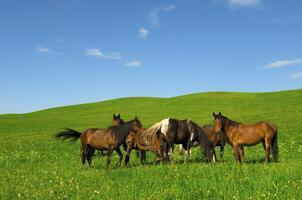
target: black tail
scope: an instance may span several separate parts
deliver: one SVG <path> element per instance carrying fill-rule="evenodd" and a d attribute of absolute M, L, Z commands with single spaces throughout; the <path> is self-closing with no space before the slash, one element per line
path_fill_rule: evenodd
<path fill-rule="evenodd" d="M 278 160 L 278 144 L 277 133 L 277 129 L 276 127 L 276 132 L 272 141 L 272 149 L 273 159 L 276 163 Z"/>
<path fill-rule="evenodd" d="M 69 128 L 65 129 L 65 131 L 58 132 L 55 136 L 57 138 L 62 138 L 63 140 L 70 139 L 72 140 L 70 141 L 75 141 L 80 138 L 82 133 L 79 132 Z"/>

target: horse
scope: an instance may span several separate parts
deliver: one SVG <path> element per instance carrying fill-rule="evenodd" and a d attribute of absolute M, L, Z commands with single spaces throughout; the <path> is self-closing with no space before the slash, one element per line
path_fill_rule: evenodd
<path fill-rule="evenodd" d="M 120 114 L 117 115 L 113 114 L 113 118 L 112 123 L 113 126 L 117 126 L 124 123 L 126 122 L 122 119 L 121 120 Z M 107 154 L 103 152 L 105 151 L 103 150 L 98 150 L 98 151 L 101 156 L 105 156 Z M 126 148 L 124 144 L 124 148 L 126 151 Z"/>
<path fill-rule="evenodd" d="M 213 112 L 215 132 L 221 131 L 225 136 L 227 144 L 228 142 L 232 146 L 234 154 L 235 160 L 240 163 L 244 160 L 244 146 L 253 146 L 262 142 L 263 146 L 265 150 L 265 162 L 269 162 L 270 158 L 270 149 L 272 148 L 273 159 L 276 163 L 278 160 L 278 149 L 277 128 L 274 124 L 263 121 L 252 124 L 244 124 L 230 119 L 225 116 L 221 115 L 221 112 L 217 115 Z"/>
<path fill-rule="evenodd" d="M 166 145 L 165 151 L 168 155 L 167 156 L 170 162 L 173 162 L 173 156 L 174 144 L 182 144 L 185 150 L 184 163 L 186 163 L 188 157 L 190 153 L 189 153 L 193 143 L 197 141 L 199 142 L 200 147 L 204 150 L 203 153 L 206 158 L 210 163 L 212 161 L 212 157 L 211 144 L 202 129 L 197 124 L 192 121 L 187 119 L 183 120 L 179 120 L 171 118 L 167 118 L 155 124 L 145 131 L 154 132 L 159 135 L 159 139 L 163 141 Z"/>
<path fill-rule="evenodd" d="M 213 160 L 217 160 L 215 149 L 215 147 L 220 146 L 220 157 L 223 161 L 223 156 L 225 144 L 225 140 L 224 137 L 221 132 L 216 133 L 214 127 L 214 125 L 210 124 L 209 124 L 201 127 L 203 131 L 211 143 L 212 145 L 213 156 Z M 178 150 L 180 154 L 184 152 L 184 148 L 183 148 L 182 144 L 180 144 Z M 197 141 L 193 143 L 192 147 L 200 146 L 199 145 L 199 143 Z M 191 155 L 191 152 L 190 153 Z"/>
<path fill-rule="evenodd" d="M 120 166 L 123 155 L 119 147 L 126 142 L 125 141 L 130 132 L 135 132 L 139 131 L 142 127 L 140 120 L 136 117 L 132 120 L 116 126 L 111 126 L 105 129 L 91 128 L 87 129 L 82 133 L 69 128 L 56 134 L 56 138 L 70 139 L 74 141 L 80 138 L 81 140 L 81 152 L 82 164 L 84 165 L 86 160 L 88 161 L 89 167 L 91 167 L 92 157 L 94 153 L 95 149 L 100 150 L 107 150 L 107 156 L 106 171 L 107 171 L 112 158 L 112 154 L 115 149 L 119 156 L 119 160 L 116 164 L 116 168 Z"/>
<path fill-rule="evenodd" d="M 133 149 L 140 150 L 141 154 L 141 165 L 142 163 L 143 165 L 146 160 L 146 151 L 151 151 L 155 153 L 159 159 L 160 162 L 162 162 L 164 158 L 163 152 L 162 143 L 155 131 L 148 131 L 148 129 L 143 129 L 135 133 L 130 133 L 126 139 L 127 147 L 126 155 L 125 160 L 125 165 L 128 166 L 129 161 L 131 152 Z"/>
<path fill-rule="evenodd" d="M 215 149 L 215 147 L 220 146 L 220 159 L 224 160 L 223 159 L 224 150 L 225 144 L 225 140 L 224 136 L 221 131 L 219 132 L 215 132 L 215 128 L 214 125 L 210 124 L 209 124 L 201 127 L 203 131 L 212 144 L 214 157 L 213 157 L 216 161 L 217 159 Z"/>

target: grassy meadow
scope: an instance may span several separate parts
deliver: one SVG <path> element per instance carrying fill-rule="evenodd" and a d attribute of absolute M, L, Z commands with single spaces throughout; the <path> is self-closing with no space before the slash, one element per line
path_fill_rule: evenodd
<path fill-rule="evenodd" d="M 124 98 L 101 102 L 56 108 L 25 114 L 18 114 L 0 115 L 0 199 L 131 199 L 301 199 L 302 195 L 302 90 L 287 91 L 266 93 L 239 93 L 221 92 L 199 93 L 170 98 Z M 104 170 L 106 158 L 98 156 L 93 157 L 93 168 L 82 167 L 79 151 L 80 141 L 74 143 L 55 139 L 54 134 L 66 127 L 82 131 L 90 127 L 106 127 L 112 123 L 112 113 L 120 113 L 124 120 L 130 120 L 136 115 L 140 117 L 144 127 L 148 127 L 163 118 L 170 117 L 182 119 L 189 118 L 201 125 L 213 123 L 212 111 L 221 113 L 232 119 L 247 123 L 263 120 L 275 123 L 278 128 L 279 154 L 279 163 L 263 163 L 265 154 L 261 144 L 245 148 L 245 162 L 241 166 L 235 163 L 230 146 L 226 145 L 225 154 L 225 161 L 212 164 L 208 164 L 204 161 L 199 148 L 194 148 L 188 164 L 182 164 L 183 157 L 174 151 L 175 164 L 154 165 L 155 155 L 149 152 L 147 156 L 148 164 L 142 167 L 139 160 L 133 152 L 130 160 L 131 166 L 128 168 L 123 165 L 119 168 L 114 168 L 118 157 L 115 152 L 108 175 Z"/>

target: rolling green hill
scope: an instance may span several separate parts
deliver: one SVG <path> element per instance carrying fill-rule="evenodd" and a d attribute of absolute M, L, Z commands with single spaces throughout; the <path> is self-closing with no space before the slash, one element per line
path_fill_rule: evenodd
<path fill-rule="evenodd" d="M 37 199 L 45 198 L 50 199 L 66 198 L 77 199 L 110 199 L 114 198 L 125 199 L 169 199 L 174 198 L 178 199 L 187 198 L 199 199 L 218 198 L 249 199 L 259 198 L 300 199 L 302 194 L 302 90 L 287 91 L 266 93 L 247 93 L 219 92 L 199 93 L 170 98 L 125 98 L 87 104 L 54 108 L 26 114 L 18 114 L 0 115 L 0 199 L 32 198 Z M 149 163 L 145 166 L 140 166 L 139 161 L 133 153 L 130 161 L 131 167 L 114 168 L 114 164 L 117 159 L 117 154 L 114 155 L 109 174 L 104 173 L 104 165 L 106 158 L 96 156 L 93 160 L 93 168 L 81 167 L 79 152 L 79 142 L 74 143 L 57 141 L 53 135 L 62 128 L 69 127 L 81 131 L 90 127 L 106 127 L 111 124 L 113 113 L 120 113 L 124 120 L 129 120 L 138 115 L 145 128 L 164 118 L 169 117 L 182 119 L 189 118 L 201 125 L 213 122 L 212 115 L 213 111 L 222 113 L 232 119 L 246 123 L 263 120 L 275 123 L 279 131 L 279 154 L 280 162 L 267 164 L 263 163 L 264 153 L 262 145 L 246 148 L 246 161 L 241 166 L 236 164 L 233 158 L 231 149 L 228 145 L 225 152 L 225 161 L 212 164 L 208 164 L 204 162 L 199 149 L 195 147 L 187 165 L 182 164 L 183 157 L 174 152 L 176 163 L 171 165 L 154 165 L 154 154 L 149 153 L 147 158 Z"/>

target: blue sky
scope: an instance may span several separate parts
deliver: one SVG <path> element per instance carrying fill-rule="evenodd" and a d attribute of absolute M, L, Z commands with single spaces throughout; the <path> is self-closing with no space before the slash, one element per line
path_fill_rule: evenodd
<path fill-rule="evenodd" d="M 1 93 L 0 104 L 0 113 L 23 113 L 51 107 L 98 101 L 114 98 L 133 96 L 152 96 L 169 97 L 193 92 L 212 91 L 270 91 L 302 88 L 302 0 L 231 0 L 149 1 L 133 0 L 129 1 L 39 0 L 32 1 L 0 0 L 0 89 Z"/>

